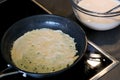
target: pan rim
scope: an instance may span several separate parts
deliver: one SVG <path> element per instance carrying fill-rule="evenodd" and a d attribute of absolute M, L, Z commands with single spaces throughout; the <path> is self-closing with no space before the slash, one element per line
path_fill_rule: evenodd
<path fill-rule="evenodd" d="M 64 18 L 65 20 L 69 20 L 68 19 L 64 17 L 51 14 L 44 14 L 40 15 L 35 15 L 28 17 L 22 19 L 18 21 L 11 26 L 13 26 L 19 22 L 25 19 L 28 19 L 32 17 L 45 16 L 51 16 L 55 17 Z M 49 73 L 39 73 L 27 72 L 29 71 L 22 70 L 14 65 L 10 63 L 7 61 L 8 63 L 9 64 L 16 68 L 18 70 L 22 71 L 26 73 L 35 74 L 49 74 Z M 85 36 L 85 44 L 83 53 L 85 53 L 85 52 L 87 48 L 87 37 L 84 30 L 82 29 L 80 25 L 79 24 L 80 28 L 84 34 Z M 2 39 L 2 43 L 1 45 L 2 47 L 4 40 L 4 36 L 5 38 L 8 32 L 9 31 L 14 27 L 10 27 L 5 33 Z M 50 74 L 55 74 L 63 71 L 67 70 L 69 68 L 66 69 L 65 69 L 58 71 L 50 73 Z M 70 68 L 76 64 L 79 60 L 75 62 L 74 65 L 73 65 L 69 67 Z M 76 24 L 77 23 L 71 20 L 68 21 L 71 21 Z M 82 54 L 81 58 L 78 59 L 81 59 L 84 54 Z M 5 52 L 2 52 L 2 56 L 3 54 Z M 1 49 L 1 51 L 2 51 L 2 50 Z M 4 57 L 4 56 L 3 55 L 3 57 Z"/>

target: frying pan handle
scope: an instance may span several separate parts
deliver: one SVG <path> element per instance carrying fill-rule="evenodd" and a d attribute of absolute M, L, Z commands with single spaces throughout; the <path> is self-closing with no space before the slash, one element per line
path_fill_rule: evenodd
<path fill-rule="evenodd" d="M 5 72 L 13 68 L 8 64 L 7 67 L 8 65 L 8 67 L 0 72 L 0 78 L 11 75 L 16 74 L 20 73 L 18 72 L 20 71 L 16 71 L 5 73 Z"/>

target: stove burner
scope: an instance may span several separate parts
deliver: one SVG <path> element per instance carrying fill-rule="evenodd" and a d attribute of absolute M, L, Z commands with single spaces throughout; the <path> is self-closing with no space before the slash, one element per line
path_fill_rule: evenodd
<path fill-rule="evenodd" d="M 86 69 L 87 73 L 87 74 L 89 78 L 87 79 L 85 80 L 89 80 L 88 79 L 91 80 L 96 80 L 102 76 L 118 64 L 118 61 L 110 55 L 96 45 L 90 41 L 88 41 L 88 48 L 86 52 L 87 55 L 85 55 L 86 59 L 85 61 L 86 65 L 87 66 L 85 66 L 87 70 Z"/>
<path fill-rule="evenodd" d="M 59 75 L 51 77 L 45 78 L 41 78 L 41 80 L 57 80 L 70 79 L 77 80 L 79 77 L 82 80 L 96 80 L 102 76 L 109 71 L 118 64 L 118 61 L 113 57 L 107 53 L 105 52 L 96 45 L 90 41 L 88 39 L 88 46 L 85 54 L 81 60 L 75 66 L 69 70 Z M 32 15 L 41 13 L 41 12 L 40 8 L 29 2 L 25 2 L 28 4 L 22 3 L 22 2 L 22 0 L 20 5 L 20 2 L 16 0 L 12 0 L 17 2 L 16 3 L 16 4 L 10 0 L 11 1 L 7 1 L 4 3 L 0 4 L 1 8 L 0 10 L 4 10 L 0 12 L 2 12 L 1 18 L 0 19 L 4 22 L 0 24 L 1 27 L 6 27 L 1 31 L 0 31 L 2 34 L 0 34 L 0 38 L 4 32 L 2 31 L 4 31 L 11 25 L 16 21 L 19 19 Z M 35 80 L 35 78 L 33 78 L 22 72 L 18 73 L 20 74 L 9 75 L 11 76 L 7 76 L 0 78 L 3 80 L 12 80 L 16 79 L 23 80 Z M 1 53 L 0 55 L 0 72 L 7 68 L 7 64 L 2 57 Z M 8 70 L 8 72 L 15 71 L 17 70 Z M 23 5 L 21 10 L 20 8 L 21 4 Z M 9 14 L 4 16 L 5 13 L 9 13 Z M 23 9 L 23 13 L 22 14 L 20 13 Z M 18 11 L 16 11 L 16 8 L 18 7 Z M 8 12 L 10 8 L 11 12 Z M 24 9 L 23 7 L 24 5 L 25 7 Z M 45 13 L 44 10 L 42 12 Z M 28 10 L 27 12 L 25 11 Z M 12 15 L 13 17 L 10 16 Z M 3 23 L 5 22 L 5 24 Z M 32 5 L 34 6 L 31 6 Z M 32 11 L 33 10 L 35 11 Z M 33 13 L 34 12 L 36 13 Z M 19 16 L 20 15 L 22 16 Z"/>
<path fill-rule="evenodd" d="M 41 80 L 54 80 L 58 79 L 56 80 L 66 79 L 79 78 L 80 76 L 81 80 L 96 80 L 102 76 L 118 64 L 118 61 L 108 54 L 104 52 L 100 48 L 90 41 L 88 41 L 88 46 L 86 51 L 85 54 L 80 61 L 80 62 L 77 63 L 76 66 L 65 72 L 59 75 L 51 77 L 45 78 L 41 78 Z M 21 77 L 20 75 L 19 77 L 23 79 L 34 79 L 34 78 L 30 76 L 23 72 L 19 72 L 21 73 L 22 73 Z M 10 74 L 11 73 L 8 73 L 9 76 L 9 74 L 12 76 L 11 74 L 14 74 L 19 75 L 18 72 L 10 72 L 12 73 Z M 6 78 L 9 78 L 7 75 Z M 23 78 L 22 76 L 23 75 Z"/>
<path fill-rule="evenodd" d="M 81 65 L 79 65 L 79 69 L 83 71 L 78 71 L 81 72 L 81 75 L 78 76 L 81 76 L 81 80 L 96 80 L 102 76 L 109 71 L 119 63 L 120 62 L 113 57 L 107 53 L 103 50 L 101 49 L 96 45 L 90 41 L 88 39 L 88 45 L 87 50 L 84 56 L 80 62 Z M 51 12 L 55 12 L 53 11 L 51 10 L 53 9 L 48 10 L 48 9 L 42 6 L 43 5 L 39 3 L 41 2 L 34 0 L 32 0 L 34 3 L 40 7 L 45 11 L 50 14 L 54 14 Z"/>

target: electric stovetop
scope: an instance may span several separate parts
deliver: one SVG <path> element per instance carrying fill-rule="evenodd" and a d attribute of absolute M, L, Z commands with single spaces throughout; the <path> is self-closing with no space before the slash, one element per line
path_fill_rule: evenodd
<path fill-rule="evenodd" d="M 115 67 L 118 63 L 118 61 L 113 57 L 107 53 L 99 47 L 92 42 L 88 40 L 88 46 L 84 56 L 83 57 L 79 62 L 79 63 L 74 66 L 74 67 L 67 71 L 63 73 L 56 76 L 49 77 L 45 78 L 41 78 L 40 80 L 58 80 L 71 79 L 78 80 L 76 79 L 85 80 L 96 80 L 103 76 L 106 73 Z M 7 29 L 15 22 L 23 18 L 34 15 L 39 14 L 48 14 L 44 10 L 36 5 L 32 2 L 28 0 L 23 0 L 25 1 L 19 0 L 11 0 L 7 1 L 8 0 L 4 1 L 6 2 L 0 3 L 0 20 L 0 39 L 2 39 L 2 37 Z M 36 78 L 34 78 L 26 75 L 26 74 L 19 73 L 17 74 L 1 77 L 1 80 L 15 80 L 13 79 L 20 80 L 39 80 Z M 0 71 L 3 71 L 6 67 L 7 69 L 7 64 L 2 57 L 1 53 L 0 55 Z"/>

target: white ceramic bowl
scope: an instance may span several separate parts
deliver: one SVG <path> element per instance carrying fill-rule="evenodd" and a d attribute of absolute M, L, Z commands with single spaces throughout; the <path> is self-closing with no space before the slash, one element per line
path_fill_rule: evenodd
<path fill-rule="evenodd" d="M 86 9 L 79 6 L 78 3 L 82 0 L 71 0 L 72 5 L 74 13 L 75 13 L 75 15 L 79 21 L 86 25 L 86 27 L 96 30 L 102 31 L 107 30 L 113 29 L 113 28 L 117 27 L 120 23 L 120 12 L 115 11 L 117 12 L 103 13 L 101 11 L 101 14 L 98 10 L 98 12 L 91 11 Z"/>

